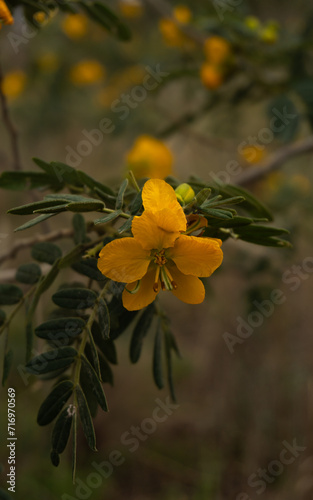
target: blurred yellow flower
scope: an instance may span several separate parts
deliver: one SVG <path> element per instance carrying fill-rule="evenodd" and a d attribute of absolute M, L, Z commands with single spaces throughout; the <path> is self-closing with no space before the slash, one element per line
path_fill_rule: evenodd
<path fill-rule="evenodd" d="M 38 68 L 43 72 L 47 73 L 51 73 L 57 70 L 59 66 L 59 59 L 56 53 L 52 51 L 50 51 L 45 53 L 38 57 L 37 62 Z"/>
<path fill-rule="evenodd" d="M 297 190 L 306 195 L 311 192 L 312 187 L 309 178 L 301 174 L 295 174 L 291 176 L 290 181 L 291 185 L 297 189 Z"/>
<path fill-rule="evenodd" d="M 13 24 L 14 21 L 11 13 L 4 0 L 0 0 L 0 29 L 2 23 L 7 25 L 12 24 Z"/>
<path fill-rule="evenodd" d="M 266 155 L 266 151 L 265 148 L 261 149 L 258 147 L 254 145 L 248 145 L 244 147 L 239 151 L 240 156 L 248 163 L 251 164 L 256 164 L 260 162 L 264 159 Z"/>
<path fill-rule="evenodd" d="M 119 3 L 119 9 L 121 13 L 124 17 L 131 18 L 138 18 L 142 16 L 143 12 L 143 6 L 140 0 L 120 0 Z"/>
<path fill-rule="evenodd" d="M 244 24 L 252 31 L 258 31 L 261 27 L 261 23 L 259 19 L 257 17 L 253 16 L 247 16 L 244 20 Z"/>
<path fill-rule="evenodd" d="M 37 11 L 39 12 L 34 13 L 33 18 L 39 25 L 43 25 L 47 20 L 48 22 L 49 16 L 46 12 L 42 11 Z"/>
<path fill-rule="evenodd" d="M 261 40 L 266 43 L 269 44 L 274 44 L 277 42 L 279 34 L 278 32 L 279 30 L 279 25 L 274 21 L 269 21 L 265 26 L 265 27 L 260 30 L 260 34 L 259 35 Z"/>
<path fill-rule="evenodd" d="M 172 173 L 173 156 L 170 150 L 166 147 L 164 143 L 153 137 L 146 135 L 142 135 L 137 138 L 132 149 L 126 154 L 127 165 L 128 169 L 132 170 L 134 174 L 137 178 L 143 178 L 143 177 L 163 179 Z"/>
<path fill-rule="evenodd" d="M 7 73 L 4 77 L 2 81 L 2 91 L 4 95 L 8 98 L 13 99 L 18 97 L 24 90 L 27 79 L 26 75 L 22 70 L 18 70 Z"/>
<path fill-rule="evenodd" d="M 76 40 L 81 38 L 85 36 L 87 32 L 88 22 L 87 18 L 82 14 L 68 14 L 63 20 L 61 25 L 64 33 L 71 39 Z"/>
<path fill-rule="evenodd" d="M 213 90 L 217 88 L 222 85 L 223 81 L 223 74 L 217 66 L 213 64 L 206 62 L 204 63 L 203 63 L 200 69 L 200 77 L 203 84 L 208 88 Z"/>
<path fill-rule="evenodd" d="M 76 85 L 82 86 L 102 82 L 104 79 L 106 74 L 105 69 L 102 64 L 95 60 L 83 60 L 71 67 L 70 73 L 70 81 Z"/>
<path fill-rule="evenodd" d="M 193 45 L 193 41 L 188 38 L 179 28 L 175 22 L 168 18 L 164 18 L 159 21 L 159 28 L 163 36 L 165 43 L 170 46 L 175 47 L 181 47 L 185 45 Z M 181 24 L 184 25 L 188 24 L 191 20 L 192 14 L 189 8 L 183 5 L 177 5 L 173 10 L 173 16 L 176 21 Z"/>
<path fill-rule="evenodd" d="M 220 64 L 224 63 L 226 59 L 228 59 L 231 53 L 231 47 L 228 41 L 221 37 L 217 36 L 211 36 L 205 40 L 204 45 L 204 52 L 207 59 L 209 63 L 216 64 Z"/>

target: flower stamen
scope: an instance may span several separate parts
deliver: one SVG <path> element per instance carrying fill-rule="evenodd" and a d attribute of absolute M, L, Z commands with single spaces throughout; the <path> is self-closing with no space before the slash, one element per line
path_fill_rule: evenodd
<path fill-rule="evenodd" d="M 159 287 L 159 277 L 161 269 L 161 267 L 159 266 L 157 266 L 155 277 L 155 279 L 153 287 L 154 292 L 156 292 L 157 294 Z"/>

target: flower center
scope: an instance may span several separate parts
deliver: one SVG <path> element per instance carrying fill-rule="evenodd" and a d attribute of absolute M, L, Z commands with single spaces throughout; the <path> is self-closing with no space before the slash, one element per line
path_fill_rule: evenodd
<path fill-rule="evenodd" d="M 159 281 L 163 290 L 172 290 L 177 288 L 177 285 L 174 280 L 170 272 L 166 266 L 167 260 L 164 249 L 154 254 L 154 263 L 157 264 L 156 269 L 155 278 L 153 288 L 153 290 L 157 293 L 159 289 Z"/>

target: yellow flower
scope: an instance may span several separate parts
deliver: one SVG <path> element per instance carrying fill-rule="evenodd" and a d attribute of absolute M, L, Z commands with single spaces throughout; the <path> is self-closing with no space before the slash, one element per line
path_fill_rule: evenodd
<path fill-rule="evenodd" d="M 186 205 L 192 201 L 195 196 L 195 192 L 194 191 L 189 184 L 185 183 L 182 183 L 184 184 L 180 184 L 175 190 L 175 193 L 178 200 L 182 205 Z"/>
<path fill-rule="evenodd" d="M 247 16 L 244 20 L 244 24 L 252 31 L 258 31 L 261 27 L 261 23 L 259 19 L 257 17 L 253 16 Z"/>
<path fill-rule="evenodd" d="M 83 60 L 78 63 L 71 68 L 70 75 L 70 79 L 74 84 L 79 85 L 88 85 L 100 82 L 104 80 L 105 76 L 105 70 L 103 66 L 99 62 L 95 60 Z"/>
<path fill-rule="evenodd" d="M 131 18 L 137 18 L 142 16 L 143 12 L 143 7 L 142 3 L 138 0 L 120 0 L 119 5 L 119 9 L 121 13 L 124 17 Z"/>
<path fill-rule="evenodd" d="M 273 44 L 277 42 L 279 34 L 278 32 L 279 28 L 279 25 L 274 21 L 269 21 L 264 28 L 261 29 L 260 34 L 260 39 L 264 42 L 268 44 Z"/>
<path fill-rule="evenodd" d="M 139 310 L 153 302 L 160 290 L 170 291 L 183 302 L 194 304 L 202 303 L 205 296 L 205 291 L 202 281 L 197 277 L 208 277 L 222 264 L 223 254 L 221 248 L 221 240 L 210 238 L 200 238 L 183 234 L 187 227 L 187 221 L 183 210 L 176 198 L 174 190 L 164 180 L 155 179 L 146 181 L 142 193 L 143 204 L 145 210 L 141 216 L 134 217 L 132 224 L 133 237 L 127 237 L 110 242 L 101 250 L 98 261 L 98 268 L 107 277 L 118 282 L 126 283 L 122 297 L 124 307 L 129 310 Z"/>
<path fill-rule="evenodd" d="M 24 89 L 27 79 L 26 75 L 22 70 L 18 70 L 6 74 L 2 81 L 2 91 L 4 95 L 8 98 L 12 98 L 13 99 L 17 97 L 21 94 Z"/>
<path fill-rule="evenodd" d="M 211 36 L 205 40 L 204 45 L 204 52 L 206 57 L 210 63 L 215 64 L 221 64 L 225 62 L 229 57 L 231 53 L 231 47 L 228 41 L 221 37 L 217 36 Z"/>
<path fill-rule="evenodd" d="M 174 47 L 179 47 L 193 43 L 179 28 L 173 20 L 166 18 L 164 18 L 159 21 L 159 28 L 167 45 Z M 173 10 L 173 16 L 177 22 L 183 25 L 187 24 L 191 21 L 192 14 L 188 7 L 181 5 L 177 5 Z"/>
<path fill-rule="evenodd" d="M 1 27 L 1 23 L 8 25 L 9 24 L 13 24 L 14 21 L 10 11 L 7 6 L 4 0 L 0 0 L 0 29 Z"/>
<path fill-rule="evenodd" d="M 80 14 L 68 14 L 62 22 L 62 29 L 64 33 L 68 36 L 68 38 L 76 40 L 81 38 L 85 36 L 87 32 L 88 20 L 84 15 Z"/>
<path fill-rule="evenodd" d="M 203 63 L 200 69 L 200 77 L 202 82 L 207 88 L 212 89 L 212 90 L 217 88 L 222 85 L 223 81 L 223 74 L 219 68 L 215 65 L 207 62 Z"/>
<path fill-rule="evenodd" d="M 266 151 L 265 148 L 261 149 L 259 147 L 252 145 L 248 145 L 241 148 L 240 153 L 240 154 L 245 161 L 250 164 L 256 164 L 260 162 L 264 159 L 266 155 Z"/>
<path fill-rule="evenodd" d="M 148 135 L 142 135 L 137 138 L 133 147 L 126 156 L 128 168 L 133 171 L 135 176 L 138 178 L 143 178 L 143 177 L 163 179 L 172 173 L 173 156 L 170 150 L 166 147 L 164 143 Z"/>
<path fill-rule="evenodd" d="M 42 11 L 38 11 L 34 13 L 33 17 L 36 22 L 40 25 L 44 25 L 49 19 L 49 15 L 46 12 Z"/>

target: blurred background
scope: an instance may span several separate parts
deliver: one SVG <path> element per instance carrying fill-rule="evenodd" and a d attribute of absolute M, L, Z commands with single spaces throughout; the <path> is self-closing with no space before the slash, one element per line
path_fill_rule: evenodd
<path fill-rule="evenodd" d="M 272 249 L 229 239 L 223 246 L 224 262 L 208 281 L 205 303 L 195 306 L 180 303 L 174 298 L 163 301 L 182 356 L 174 362 L 174 376 L 178 405 L 150 434 L 144 433 L 135 452 L 121 437 L 153 415 L 158 397 L 164 403 L 169 392 L 155 388 L 152 378 L 153 335 L 147 337 L 139 364 L 131 365 L 128 354 L 130 337 L 127 333 L 116 340 L 119 364 L 114 367 L 114 387 L 105 386 L 110 412 L 96 415 L 97 453 L 91 452 L 80 433 L 76 486 L 71 485 L 71 453 L 64 453 L 60 468 L 54 469 L 49 460 L 50 435 L 36 424 L 36 414 L 48 387 L 43 382 L 31 382 L 19 368 L 24 361 L 23 315 L 19 316 L 11 336 L 15 346 L 15 361 L 8 383 L 17 390 L 17 496 L 50 500 L 78 498 L 148 500 L 253 500 L 260 497 L 266 500 L 313 499 L 313 344 L 312 331 L 313 257 L 312 152 L 286 159 L 280 169 L 246 185 L 273 211 L 276 226 L 289 229 L 292 249 Z M 18 130 L 20 162 L 24 170 L 37 170 L 31 158 L 66 162 L 111 185 L 118 186 L 130 166 L 136 174 L 136 158 L 144 156 L 151 171 L 148 176 L 158 176 L 153 169 L 163 168 L 184 183 L 193 174 L 210 183 L 215 176 L 234 184 L 258 163 L 265 164 L 278 150 L 310 137 L 313 111 L 312 51 L 313 15 L 311 2 L 224 0 L 176 3 L 127 0 L 107 2 L 131 29 L 132 39 L 126 43 L 115 39 L 84 14 L 70 15 L 51 9 L 49 17 L 38 14 L 36 21 L 44 26 L 36 32 L 26 28 L 20 9 L 15 10 L 15 24 L 1 29 L 2 90 L 7 99 L 12 120 Z M 1 254 L 7 252 L 18 238 L 12 231 L 23 222 L 20 217 L 4 214 L 8 208 L 32 201 L 37 194 L 1 190 Z M 101 484 L 92 483 L 93 462 L 107 461 L 112 451 L 119 450 L 124 459 Z M 12 170 L 12 153 L 7 130 L 0 120 L 0 170 Z M 255 327 L 251 325 L 258 304 L 270 300 L 274 289 L 280 290 L 283 298 Z M 37 226 L 21 236 L 27 237 L 72 224 L 70 214 L 61 215 L 46 226 Z M 29 248 L 3 265 L 4 278 L 9 281 L 16 263 L 29 262 Z M 247 336 L 229 347 L 229 334 L 237 337 L 242 320 L 251 327 Z M 2 486 L 5 490 L 7 450 L 2 446 L 0 460 L 3 465 Z M 53 306 L 46 296 L 38 316 L 38 323 Z M 216 62 L 206 39 L 215 36 L 214 54 L 221 53 Z M 2 408 L 6 407 L 6 388 L 1 389 Z M 6 430 L 6 413 L 1 411 L 1 428 Z M 229 164 L 240 166 L 230 175 Z M 289 463 L 281 461 L 284 448 Z M 286 125 L 274 130 L 273 123 Z M 67 249 L 66 239 L 59 244 Z"/>

